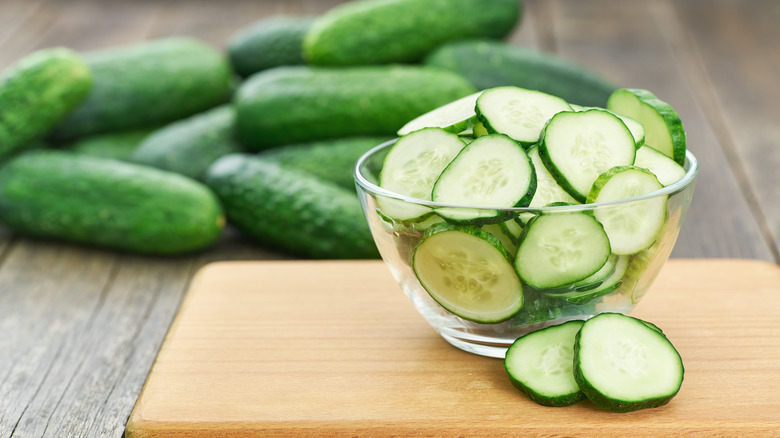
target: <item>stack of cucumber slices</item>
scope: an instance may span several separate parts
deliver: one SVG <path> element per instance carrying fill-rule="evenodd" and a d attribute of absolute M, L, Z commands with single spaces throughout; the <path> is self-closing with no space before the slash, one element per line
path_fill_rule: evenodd
<path fill-rule="evenodd" d="M 668 222 L 667 195 L 655 193 L 685 177 L 686 137 L 679 117 L 672 107 L 644 89 L 616 89 L 605 108 L 575 106 L 556 96 L 511 86 L 487 89 L 451 103 L 409 122 L 399 130 L 399 138 L 388 152 L 379 176 L 379 186 L 402 197 L 377 196 L 377 212 L 395 230 L 414 230 L 420 237 L 404 252 L 420 284 L 441 307 L 454 316 L 476 323 L 519 325 L 542 321 L 573 320 L 524 335 L 508 350 L 505 363 L 514 385 L 543 405 L 564 406 L 588 398 L 600 406 L 617 412 L 663 405 L 675 395 L 682 381 L 682 363 L 674 347 L 654 325 L 617 313 L 604 313 L 593 305 L 619 290 L 622 283 L 635 284 L 643 269 L 634 264 L 645 263 Z M 586 322 L 575 319 L 595 315 Z"/>
<path fill-rule="evenodd" d="M 661 406 L 668 403 L 680 390 L 684 374 L 682 359 L 667 337 L 653 324 L 618 313 L 602 313 L 586 321 L 574 320 L 542 329 L 518 338 L 507 351 L 504 364 L 512 384 L 538 404 L 555 407 L 569 406 L 586 398 L 601 408 L 616 412 L 626 412 Z"/>
<path fill-rule="evenodd" d="M 504 85 L 467 96 L 414 119 L 399 130 L 399 138 L 386 155 L 378 182 L 383 189 L 423 203 L 382 196 L 377 197 L 378 215 L 394 227 L 425 231 L 410 252 L 409 262 L 423 287 L 437 303 L 454 315 L 473 322 L 493 324 L 513 319 L 518 323 L 573 316 L 559 312 L 561 305 L 579 305 L 584 316 L 590 311 L 583 306 L 618 289 L 628 273 L 639 271 L 630 267 L 632 257 L 654 245 L 667 222 L 667 196 L 645 196 L 684 177 L 685 135 L 675 110 L 645 90 L 619 89 L 610 97 L 607 108 L 579 107 L 551 94 Z M 614 201 L 640 197 L 630 203 Z M 575 207 L 579 204 L 598 204 L 591 207 Z"/>

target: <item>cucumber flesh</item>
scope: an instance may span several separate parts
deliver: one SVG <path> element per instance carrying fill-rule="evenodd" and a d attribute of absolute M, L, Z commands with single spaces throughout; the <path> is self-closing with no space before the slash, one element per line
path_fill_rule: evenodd
<path fill-rule="evenodd" d="M 667 186 L 676 182 L 683 178 L 686 172 L 683 167 L 664 154 L 656 150 L 649 146 L 645 145 L 637 150 L 634 166 L 650 170 L 658 179 L 663 186 Z"/>
<path fill-rule="evenodd" d="M 607 104 L 608 110 L 631 117 L 643 125 L 646 132 L 645 143 L 668 156 L 680 165 L 684 165 L 686 148 L 686 135 L 680 118 L 671 105 L 659 99 L 649 91 L 641 89 L 617 89 L 609 98 Z"/>
<path fill-rule="evenodd" d="M 529 333 L 517 339 L 507 350 L 504 363 L 507 372 L 513 385 L 534 401 L 545 406 L 559 407 L 572 405 L 585 398 L 574 378 L 573 369 L 574 345 L 576 336 L 584 321 L 574 320 Z"/>
<path fill-rule="evenodd" d="M 562 111 L 571 111 L 571 106 L 561 98 L 537 91 L 510 86 L 492 88 L 483 92 L 477 100 L 476 109 L 477 116 L 489 133 L 504 133 L 527 148 L 538 141 L 540 133 L 546 122 L 555 114 Z"/>
<path fill-rule="evenodd" d="M 449 133 L 439 128 L 425 128 L 402 137 L 395 143 L 385 159 L 380 176 L 380 187 L 392 192 L 416 199 L 430 201 L 433 185 L 443 170 L 466 144 L 455 134 Z M 432 211 L 428 207 L 380 196 L 378 200 L 379 208 L 386 216 L 399 220 L 413 220 L 426 215 Z"/>
<path fill-rule="evenodd" d="M 398 136 L 402 136 L 426 127 L 439 127 L 449 132 L 460 133 L 468 129 L 472 128 L 476 121 L 475 104 L 481 92 L 477 92 L 437 108 L 414 119 L 407 123 L 397 131 Z"/>
<path fill-rule="evenodd" d="M 609 240 L 601 224 L 591 215 L 586 213 L 572 212 L 539 215 L 530 221 L 519 244 L 514 264 L 521 279 L 535 289 L 554 289 L 584 279 L 598 271 L 607 261 L 611 253 Z"/>
<path fill-rule="evenodd" d="M 531 207 L 543 207 L 555 203 L 562 202 L 570 204 L 578 204 L 579 202 L 563 189 L 558 184 L 546 168 L 543 163 L 539 155 L 539 149 L 536 144 L 528 150 L 528 154 L 532 161 L 536 173 L 537 187 L 534 196 L 529 205 Z"/>
<path fill-rule="evenodd" d="M 643 125 L 634 119 L 625 115 L 610 111 L 613 114 L 621 119 L 630 131 L 635 141 L 637 149 L 644 144 L 646 135 L 645 129 Z M 571 104 L 572 108 L 576 111 L 586 111 L 591 109 L 595 109 L 609 111 L 608 109 L 597 107 L 585 107 Z"/>
<path fill-rule="evenodd" d="M 412 260 L 412 266 L 417 278 L 433 299 L 450 312 L 464 319 L 482 323 L 496 323 L 509 319 L 521 309 L 523 304 L 522 284 L 508 259 L 508 255 L 496 237 L 474 226 L 458 226 L 442 223 L 431 226 L 415 249 Z"/>
<path fill-rule="evenodd" d="M 623 255 L 633 254 L 651 246 L 655 241 L 666 221 L 667 211 L 667 196 L 656 196 L 650 198 L 600 207 L 593 212 L 595 216 L 603 226 L 609 238 L 613 253 Z M 647 170 L 631 166 L 615 167 L 600 176 L 594 184 L 588 199 L 588 203 L 601 203 L 635 197 L 658 190 L 663 187 L 654 174 Z"/>
<path fill-rule="evenodd" d="M 441 203 L 474 207 L 503 208 L 527 206 L 536 188 L 536 178 L 532 164 L 524 149 L 506 135 L 494 134 L 477 138 L 465 147 L 461 151 L 444 170 L 434 184 L 431 197 L 433 201 Z M 457 208 L 437 208 L 437 214 L 456 220 L 468 220 L 477 217 L 498 216 L 497 210 L 492 213 L 477 210 Z"/>
<path fill-rule="evenodd" d="M 681 357 L 669 340 L 661 333 L 638 319 L 616 313 L 602 313 L 585 322 L 576 337 L 574 348 L 574 378 L 589 400 L 598 406 L 611 411 L 624 412 L 661 406 L 669 402 L 677 393 L 682 385 L 684 369 Z"/>
<path fill-rule="evenodd" d="M 589 110 L 581 112 L 565 112 L 556 114 L 544 128 L 539 144 L 539 153 L 543 162 L 560 186 L 579 202 L 585 202 L 592 185 L 599 175 L 613 167 L 632 165 L 635 159 L 636 148 L 634 139 L 627 127 L 618 117 L 606 111 L 598 110 Z"/>

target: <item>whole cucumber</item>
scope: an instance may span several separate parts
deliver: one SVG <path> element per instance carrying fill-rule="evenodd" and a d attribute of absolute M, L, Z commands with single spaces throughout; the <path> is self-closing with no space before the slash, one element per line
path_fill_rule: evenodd
<path fill-rule="evenodd" d="M 45 135 L 75 107 L 85 99 L 92 85 L 92 78 L 89 68 L 80 55 L 67 48 L 53 48 L 35 52 L 25 57 L 4 71 L 0 77 L 0 160 L 4 159 Z"/>
<path fill-rule="evenodd" d="M 227 48 L 231 63 L 236 73 L 243 77 L 247 77 L 257 72 L 279 66 L 305 64 L 302 49 L 303 38 L 312 25 L 314 18 L 306 16 L 275 16 L 258 21 L 247 27 L 240 29 L 230 37 Z"/>
<path fill-rule="evenodd" d="M 242 151 L 234 136 L 235 112 L 232 105 L 222 105 L 209 110 L 169 124 L 152 132 L 131 155 L 129 161 L 179 173 L 195 179 L 201 179 L 207 168 L 221 156 Z"/>
<path fill-rule="evenodd" d="M 457 41 L 443 45 L 432 52 L 424 61 L 426 65 L 448 70 L 467 78 L 478 90 L 510 85 L 540 91 L 560 97 L 568 102 L 585 106 L 606 106 L 607 99 L 617 87 L 600 74 L 554 54 L 514 45 L 499 41 L 481 39 Z"/>
<path fill-rule="evenodd" d="M 373 136 L 394 135 L 398 129 L 410 120 L 433 109 L 476 91 L 470 83 L 459 75 L 438 69 L 416 66 L 376 66 L 345 68 L 295 66 L 275 68 L 256 74 L 242 84 L 235 96 L 236 114 L 236 131 L 238 139 L 248 150 L 260 150 L 279 145 L 357 136 Z"/>
<path fill-rule="evenodd" d="M 313 65 L 360 65 L 416 62 L 436 47 L 448 41 L 477 37 L 502 38 L 508 35 L 519 21 L 522 14 L 521 2 L 517 0 L 366 0 L 345 3 L 330 10 L 318 18 L 304 40 L 303 47 L 305 58 Z"/>
<path fill-rule="evenodd" d="M 278 163 L 247 154 L 231 154 L 221 158 L 210 167 L 205 178 L 206 184 L 217 194 L 225 209 L 229 223 L 262 244 L 297 255 L 312 258 L 335 259 L 351 259 L 378 258 L 378 252 L 364 216 L 359 201 L 354 192 L 323 180 L 302 171 L 286 168 Z"/>
<path fill-rule="evenodd" d="M 53 138 L 57 140 L 68 140 L 93 134 L 157 126 L 200 112 L 227 101 L 232 93 L 234 82 L 229 63 L 224 55 L 215 49 L 192 38 L 177 37 L 152 41 L 124 48 L 114 48 L 86 54 L 84 58 L 92 71 L 94 84 L 88 98 L 55 130 Z"/>
<path fill-rule="evenodd" d="M 143 254 L 172 255 L 205 249 L 214 243 L 221 234 L 225 221 L 222 209 L 216 196 L 204 185 L 184 176 L 144 166 L 58 150 L 36 150 L 16 156 L 0 168 L 0 221 L 16 232 L 23 235 L 67 241 Z"/>

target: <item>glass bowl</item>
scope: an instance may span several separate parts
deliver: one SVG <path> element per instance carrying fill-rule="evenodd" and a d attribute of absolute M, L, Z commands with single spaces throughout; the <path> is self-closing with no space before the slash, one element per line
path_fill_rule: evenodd
<path fill-rule="evenodd" d="M 522 282 L 522 308 L 507 319 L 492 323 L 477 322 L 452 313 L 435 299 L 418 280 L 413 268 L 413 254 L 428 228 L 436 223 L 445 221 L 436 211 L 447 211 L 450 215 L 455 209 L 480 210 L 480 208 L 444 204 L 410 198 L 378 187 L 379 176 L 385 157 L 396 140 L 391 140 L 372 149 L 357 161 L 354 172 L 357 190 L 368 224 L 380 253 L 395 279 L 417 310 L 444 339 L 457 348 L 484 356 L 503 358 L 508 347 L 519 337 L 532 331 L 574 319 L 586 319 L 602 312 L 629 313 L 646 293 L 671 253 L 691 202 L 698 170 L 697 160 L 691 152 L 686 152 L 685 174 L 683 178 L 657 191 L 640 196 L 606 203 L 552 206 L 540 208 L 499 208 L 499 220 L 518 225 L 517 229 L 521 234 L 523 225 L 536 216 L 568 214 L 574 212 L 589 212 L 595 217 L 602 213 L 621 208 L 630 208 L 653 202 L 666 197 L 666 218 L 651 246 L 635 253 L 616 257 L 621 274 L 612 289 L 592 285 L 584 286 L 570 285 L 563 289 L 549 290 L 533 288 Z M 416 220 L 394 220 L 382 210 L 390 210 L 400 206 L 406 211 L 413 209 L 429 213 Z M 588 294 L 588 289 L 608 291 Z"/>

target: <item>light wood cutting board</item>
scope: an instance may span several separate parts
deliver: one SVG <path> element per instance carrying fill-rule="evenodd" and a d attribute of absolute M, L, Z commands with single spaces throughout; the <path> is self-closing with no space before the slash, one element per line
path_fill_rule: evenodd
<path fill-rule="evenodd" d="M 674 436 L 780 436 L 780 267 L 760 260 L 671 260 L 633 314 L 659 325 L 681 353 L 687 373 L 680 393 L 667 406 L 623 414 L 604 412 L 587 401 L 563 409 L 538 406 L 512 387 L 500 361 L 463 352 L 446 343 L 419 316 L 381 261 L 291 261 L 225 262 L 208 265 L 199 272 L 166 339 L 128 423 L 127 437 L 388 436 Z"/>

